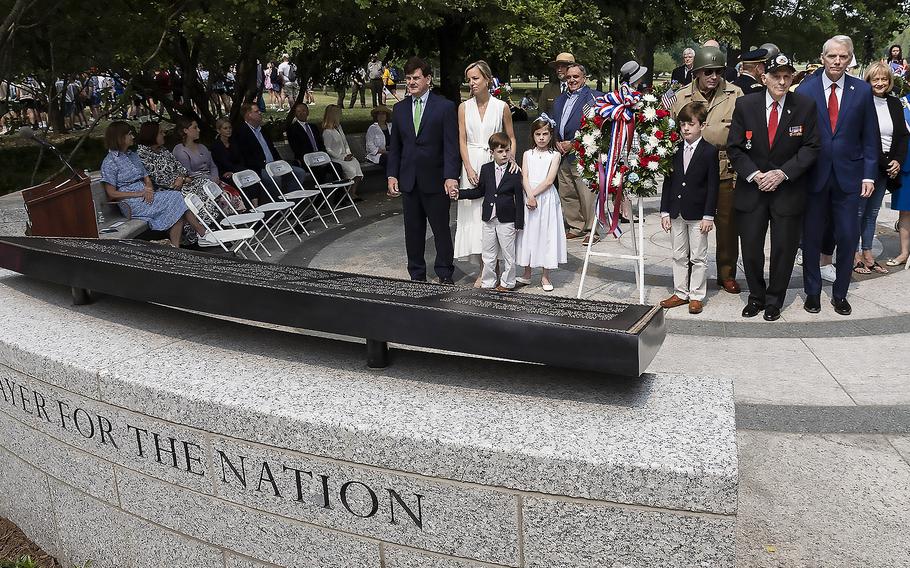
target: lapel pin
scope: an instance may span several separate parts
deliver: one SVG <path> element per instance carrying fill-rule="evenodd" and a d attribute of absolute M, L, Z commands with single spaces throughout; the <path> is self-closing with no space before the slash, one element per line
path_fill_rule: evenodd
<path fill-rule="evenodd" d="M 791 114 L 791 110 L 789 108 L 787 111 L 788 114 Z"/>
<path fill-rule="evenodd" d="M 851 85 L 850 88 L 850 90 L 854 90 L 854 86 Z"/>

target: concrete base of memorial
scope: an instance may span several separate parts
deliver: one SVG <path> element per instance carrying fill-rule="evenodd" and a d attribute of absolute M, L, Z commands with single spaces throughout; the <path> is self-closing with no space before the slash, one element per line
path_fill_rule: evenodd
<path fill-rule="evenodd" d="M 245 567 L 267 565 L 331 568 L 580 567 L 733 567 L 737 488 L 737 466 L 732 383 L 704 377 L 652 374 L 635 379 L 416 351 L 395 351 L 395 365 L 378 371 L 365 368 L 362 344 L 251 326 L 109 297 L 87 306 L 71 306 L 70 290 L 0 270 L 0 512 L 66 566 L 91 561 L 93 566 Z"/>

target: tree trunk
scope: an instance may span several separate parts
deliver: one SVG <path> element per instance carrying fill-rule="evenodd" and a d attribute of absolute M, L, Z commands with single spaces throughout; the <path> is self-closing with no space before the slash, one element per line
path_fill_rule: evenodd
<path fill-rule="evenodd" d="M 437 29 L 437 42 L 439 50 L 440 71 L 439 88 L 443 95 L 457 104 L 461 102 L 460 88 L 462 83 L 461 74 L 460 59 L 463 46 L 461 38 L 466 29 L 465 20 L 460 16 L 450 15 L 445 18 L 442 26 Z"/>
<path fill-rule="evenodd" d="M 654 71 L 654 58 L 656 45 L 655 36 L 646 33 L 640 36 L 638 44 L 639 64 L 647 68 L 649 70 L 642 80 L 642 85 L 653 85 Z"/>

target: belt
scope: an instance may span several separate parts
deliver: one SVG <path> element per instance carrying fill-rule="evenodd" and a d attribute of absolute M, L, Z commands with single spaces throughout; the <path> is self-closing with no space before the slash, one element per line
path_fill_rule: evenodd
<path fill-rule="evenodd" d="M 480 149 L 485 151 L 489 151 L 489 149 L 487 145 L 478 143 L 468 142 L 466 147 Z"/>

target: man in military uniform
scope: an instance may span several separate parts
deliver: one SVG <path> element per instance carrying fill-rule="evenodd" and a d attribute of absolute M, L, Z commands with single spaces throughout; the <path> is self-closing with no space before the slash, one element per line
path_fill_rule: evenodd
<path fill-rule="evenodd" d="M 742 71 L 733 83 L 741 89 L 745 95 L 764 91 L 764 86 L 762 80 L 762 76 L 765 72 L 765 62 L 768 58 L 768 49 L 760 48 L 741 54 L 740 59 L 742 66 Z"/>
<path fill-rule="evenodd" d="M 572 53 L 563 52 L 559 54 L 553 62 L 552 60 L 549 64 L 555 71 L 557 81 L 548 83 L 542 88 L 538 102 L 538 108 L 541 113 L 545 113 L 552 118 L 554 101 L 562 93 L 566 91 L 566 80 L 565 76 L 569 65 L 575 63 L 575 59 Z"/>
<path fill-rule="evenodd" d="M 717 284 L 730 293 L 740 293 L 740 285 L 735 281 L 739 248 L 733 210 L 733 191 L 735 174 L 727 156 L 726 147 L 736 98 L 743 95 L 740 88 L 725 81 L 723 75 L 726 68 L 726 58 L 719 48 L 708 46 L 697 51 L 693 67 L 693 82 L 676 93 L 676 100 L 671 111 L 675 120 L 679 111 L 690 102 L 702 102 L 709 110 L 702 137 L 718 149 L 720 177 L 717 211 L 715 218 L 717 248 L 716 259 L 718 274 Z"/>

